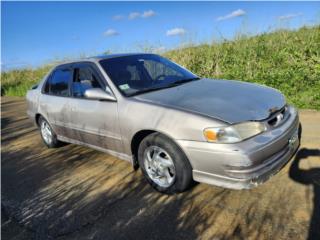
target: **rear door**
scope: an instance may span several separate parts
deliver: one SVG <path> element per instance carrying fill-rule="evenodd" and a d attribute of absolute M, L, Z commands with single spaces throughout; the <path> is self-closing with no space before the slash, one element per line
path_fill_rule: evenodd
<path fill-rule="evenodd" d="M 104 90 L 106 89 L 106 81 L 104 81 L 102 75 L 97 67 L 92 63 L 82 63 L 73 66 L 74 76 L 71 88 L 70 108 L 71 126 L 73 130 L 73 137 L 74 139 L 88 144 L 94 146 L 118 152 L 122 151 L 121 137 L 119 127 L 117 102 L 113 101 L 105 101 L 86 99 L 84 95 L 85 90 L 91 88 L 100 88 Z"/>
<path fill-rule="evenodd" d="M 42 93 L 39 100 L 40 105 L 40 113 L 47 119 L 54 130 L 57 134 L 62 136 L 69 137 L 70 135 L 70 130 L 69 128 L 70 124 L 69 105 L 69 101 L 71 94 L 70 88 L 72 81 L 73 77 L 73 73 L 72 69 L 70 65 L 63 65 L 53 70 L 53 71 L 48 78 L 42 90 Z"/>

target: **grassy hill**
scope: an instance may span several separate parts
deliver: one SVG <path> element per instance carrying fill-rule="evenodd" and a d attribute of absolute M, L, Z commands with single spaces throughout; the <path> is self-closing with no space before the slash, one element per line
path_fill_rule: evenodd
<path fill-rule="evenodd" d="M 252 37 L 241 36 L 232 41 L 227 41 L 216 43 L 181 48 L 167 52 L 164 55 L 202 77 L 229 79 L 235 79 L 262 84 L 276 88 L 283 92 L 287 98 L 288 102 L 293 104 L 301 108 L 311 108 L 320 110 L 320 26 L 310 28 L 302 28 L 297 31 L 290 31 L 282 30 L 275 32 Z M 2 86 L 2 95 L 8 95 L 23 96 L 28 89 L 42 78 L 50 67 L 46 66 L 36 69 L 15 70 L 1 74 Z"/>

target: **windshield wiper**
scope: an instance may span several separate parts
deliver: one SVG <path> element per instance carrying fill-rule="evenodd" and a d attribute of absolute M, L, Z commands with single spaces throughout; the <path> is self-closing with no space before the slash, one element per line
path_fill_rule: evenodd
<path fill-rule="evenodd" d="M 167 85 L 167 86 L 157 87 L 147 88 L 139 90 L 127 96 L 129 96 L 129 97 L 145 93 L 158 90 L 168 88 L 173 86 Z"/>
<path fill-rule="evenodd" d="M 178 80 L 174 82 L 164 86 L 156 87 L 147 88 L 139 90 L 138 91 L 133 93 L 127 96 L 129 96 L 129 97 L 145 93 L 162 89 L 164 89 L 173 87 L 192 81 L 201 79 L 198 77 L 194 77 L 196 78 L 192 78 L 186 79 Z"/>
<path fill-rule="evenodd" d="M 170 84 L 171 85 L 178 85 L 192 81 L 201 79 L 198 77 L 193 77 L 195 78 L 191 78 L 178 80 Z"/>

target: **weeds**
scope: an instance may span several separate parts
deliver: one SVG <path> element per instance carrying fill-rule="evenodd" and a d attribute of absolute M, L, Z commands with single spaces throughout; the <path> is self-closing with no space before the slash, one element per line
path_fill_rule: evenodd
<path fill-rule="evenodd" d="M 320 110 L 320 26 L 309 28 L 303 27 L 297 31 L 290 31 L 282 30 L 271 33 L 266 33 L 258 36 L 248 37 L 241 35 L 234 40 L 196 46 L 185 47 L 164 53 L 164 55 L 202 77 L 213 78 L 234 79 L 262 84 L 276 88 L 283 92 L 287 98 L 288 102 L 293 104 L 301 108 L 310 108 Z M 15 70 L 1 73 L 2 89 L 2 95 L 15 96 L 24 96 L 27 90 L 34 84 L 41 80 L 52 66 L 46 66 L 35 69 L 29 69 Z"/>
<path fill-rule="evenodd" d="M 229 79 L 234 79 L 262 84 L 276 88 L 283 92 L 287 98 L 288 102 L 293 104 L 301 108 L 311 108 L 320 110 L 320 26 L 310 28 L 302 28 L 297 31 L 287 31 L 283 30 L 248 38 L 243 36 L 233 41 L 227 41 L 217 44 L 194 46 L 179 49 L 165 53 L 164 55 L 202 77 Z"/>

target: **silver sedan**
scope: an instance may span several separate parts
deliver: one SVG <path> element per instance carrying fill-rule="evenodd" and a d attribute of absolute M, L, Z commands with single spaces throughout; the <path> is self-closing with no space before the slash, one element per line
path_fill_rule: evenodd
<path fill-rule="evenodd" d="M 184 192 L 195 181 L 236 189 L 251 188 L 265 181 L 281 169 L 290 159 L 299 147 L 299 118 L 295 108 L 287 104 L 283 95 L 278 91 L 269 87 L 237 81 L 200 78 L 184 68 L 160 56 L 153 54 L 118 54 L 95 57 L 63 64 L 56 67 L 38 84 L 27 93 L 28 115 L 39 128 L 44 142 L 48 147 L 57 147 L 66 142 L 88 146 L 105 152 L 130 162 L 136 169 L 140 167 L 147 180 L 156 190 L 166 193 Z"/>

